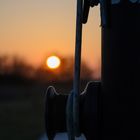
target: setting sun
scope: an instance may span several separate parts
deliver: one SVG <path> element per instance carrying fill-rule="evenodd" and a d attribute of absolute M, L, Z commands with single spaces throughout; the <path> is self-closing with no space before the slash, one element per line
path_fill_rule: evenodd
<path fill-rule="evenodd" d="M 51 69 L 55 69 L 59 67 L 61 63 L 61 61 L 59 57 L 55 56 L 51 56 L 47 58 L 46 63 L 47 67 Z"/>

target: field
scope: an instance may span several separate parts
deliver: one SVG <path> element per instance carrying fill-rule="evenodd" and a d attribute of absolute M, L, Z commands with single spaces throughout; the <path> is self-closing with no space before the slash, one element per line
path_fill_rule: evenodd
<path fill-rule="evenodd" d="M 5 85 L 0 85 L 0 139 L 3 140 L 38 140 L 41 135 L 45 133 L 44 118 L 44 100 L 45 92 L 49 84 L 14 84 L 8 85 L 10 84 L 3 84 Z M 56 83 L 58 84 L 53 83 L 55 86 L 58 92 L 63 93 L 67 93 L 71 90 L 72 84 L 71 82 L 67 83 Z M 82 82 L 81 90 L 83 90 L 86 82 Z"/>

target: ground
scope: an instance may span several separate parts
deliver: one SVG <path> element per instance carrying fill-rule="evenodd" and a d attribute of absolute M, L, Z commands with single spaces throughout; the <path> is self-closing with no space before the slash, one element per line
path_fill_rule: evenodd
<path fill-rule="evenodd" d="M 44 118 L 44 98 L 45 92 L 49 84 L 50 83 L 46 84 L 41 84 L 43 85 L 37 84 L 22 84 L 12 84 L 8 84 L 0 85 L 0 139 L 3 140 L 37 140 L 45 133 Z M 59 83 L 55 85 L 58 92 L 67 93 L 71 90 L 72 84 L 71 82 L 69 83 L 64 82 L 66 83 Z M 86 83 L 82 84 L 82 89 L 84 89 L 85 85 L 85 84 Z"/>

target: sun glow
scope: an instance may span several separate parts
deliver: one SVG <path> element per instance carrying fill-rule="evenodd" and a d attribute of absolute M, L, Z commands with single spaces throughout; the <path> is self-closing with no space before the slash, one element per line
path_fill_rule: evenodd
<path fill-rule="evenodd" d="M 47 67 L 51 69 L 55 69 L 59 67 L 61 63 L 61 61 L 59 57 L 55 56 L 51 56 L 47 58 L 46 63 Z"/>

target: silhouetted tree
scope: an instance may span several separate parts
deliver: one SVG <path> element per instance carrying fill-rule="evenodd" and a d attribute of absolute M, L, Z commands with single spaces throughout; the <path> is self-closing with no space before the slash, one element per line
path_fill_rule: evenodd
<path fill-rule="evenodd" d="M 0 80 L 3 82 L 2 78 L 3 79 L 7 81 L 11 81 L 13 80 L 14 82 L 23 81 L 27 81 L 31 80 L 37 82 L 41 82 L 58 81 L 62 81 L 60 82 L 66 81 L 70 81 L 73 79 L 74 61 L 72 57 L 62 58 L 61 56 L 61 66 L 56 69 L 48 69 L 45 63 L 36 69 L 34 68 L 30 65 L 24 60 L 16 56 L 12 57 L 6 56 L 1 56 L 0 59 Z M 84 61 L 82 61 L 81 66 L 81 79 L 85 80 L 93 78 L 92 77 L 93 71 L 90 69 Z"/>
<path fill-rule="evenodd" d="M 56 69 L 50 69 L 45 66 L 47 65 L 44 65 L 40 66 L 36 72 L 37 79 L 40 81 L 71 81 L 73 78 L 74 62 L 73 58 L 72 57 L 68 57 L 66 58 L 61 58 L 61 63 L 60 67 L 59 67 Z M 81 68 L 81 79 L 84 80 L 91 79 L 92 77 L 93 71 L 88 67 L 84 61 L 82 61 Z"/>

